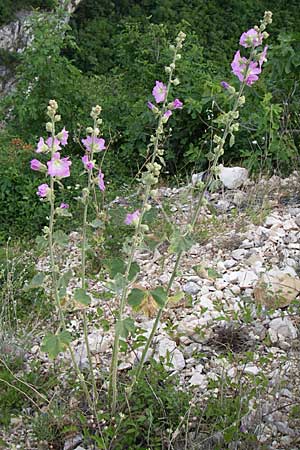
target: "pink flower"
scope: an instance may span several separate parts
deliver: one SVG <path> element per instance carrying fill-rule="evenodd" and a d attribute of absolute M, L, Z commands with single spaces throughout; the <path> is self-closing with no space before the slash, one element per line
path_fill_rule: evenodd
<path fill-rule="evenodd" d="M 166 98 L 167 88 L 162 82 L 158 81 L 156 81 L 156 84 L 152 91 L 152 95 L 154 96 L 156 103 L 164 102 L 165 98 Z"/>
<path fill-rule="evenodd" d="M 245 57 L 240 57 L 240 51 L 237 51 L 231 64 L 232 71 L 238 78 L 241 82 L 245 81 L 247 85 L 251 85 L 258 80 L 258 76 L 261 72 L 261 68 L 259 67 L 257 62 L 250 61 L 250 64 Z"/>
<path fill-rule="evenodd" d="M 99 189 L 103 192 L 105 189 L 104 178 L 104 174 L 100 171 L 102 170 L 99 170 L 98 177 L 98 183 Z"/>
<path fill-rule="evenodd" d="M 268 59 L 266 57 L 268 46 L 265 46 L 263 51 L 260 55 L 259 60 L 259 65 L 261 69 L 263 63 Z"/>
<path fill-rule="evenodd" d="M 81 140 L 87 151 L 91 151 L 93 145 L 93 151 L 95 152 L 99 152 L 105 149 L 105 141 L 104 139 L 90 136 L 87 136 L 86 139 L 83 139 Z"/>
<path fill-rule="evenodd" d="M 69 133 L 65 128 L 65 126 L 61 131 L 57 136 L 57 137 L 60 141 L 61 145 L 63 146 L 67 145 L 67 144 Z"/>
<path fill-rule="evenodd" d="M 42 171 L 46 170 L 46 166 L 39 161 L 40 160 L 34 159 L 32 161 L 31 159 L 30 165 L 32 170 L 37 171 Z"/>
<path fill-rule="evenodd" d="M 221 81 L 220 85 L 226 90 L 229 89 L 230 85 L 225 81 Z"/>
<path fill-rule="evenodd" d="M 172 111 L 170 110 L 168 110 L 164 113 L 163 117 L 165 117 L 167 119 L 172 115 Z"/>
<path fill-rule="evenodd" d="M 63 203 L 60 204 L 60 208 L 63 209 L 68 209 L 69 208 L 69 204 L 61 202 Z"/>
<path fill-rule="evenodd" d="M 138 210 L 136 210 L 136 211 L 132 213 L 128 213 L 126 216 L 124 223 L 127 225 L 129 225 L 137 223 L 138 220 L 140 215 L 140 211 Z"/>
<path fill-rule="evenodd" d="M 52 176 L 53 177 L 55 176 L 61 178 L 69 177 L 70 175 L 70 165 L 73 164 L 69 160 L 69 158 L 64 158 L 60 159 L 60 154 L 61 153 L 57 152 L 52 155 L 52 156 L 51 160 L 47 162 L 48 168 L 48 175 Z"/>
<path fill-rule="evenodd" d="M 47 186 L 49 185 L 45 183 L 38 186 L 37 196 L 38 195 L 40 197 L 47 197 L 47 196 L 50 192 L 51 190 L 49 186 Z"/>
<path fill-rule="evenodd" d="M 147 105 L 150 110 L 153 110 L 155 107 L 155 105 L 149 101 L 148 100 Z"/>
<path fill-rule="evenodd" d="M 39 141 L 37 146 L 36 153 L 44 153 L 48 151 L 49 149 L 47 145 L 45 143 L 43 137 L 40 137 Z"/>
<path fill-rule="evenodd" d="M 183 105 L 183 103 L 177 98 L 173 101 L 172 106 L 173 104 L 173 109 L 182 109 Z"/>
<path fill-rule="evenodd" d="M 94 162 L 89 160 L 89 159 L 88 155 L 86 155 L 82 157 L 82 161 L 86 170 L 92 170 L 94 167 Z"/>
<path fill-rule="evenodd" d="M 55 152 L 61 150 L 60 143 L 60 141 L 56 138 L 54 138 L 54 142 L 52 137 L 49 137 L 46 141 L 46 143 L 51 150 Z M 52 147 L 53 144 L 53 149 Z"/>
<path fill-rule="evenodd" d="M 262 38 L 263 40 L 261 33 L 252 28 L 242 34 L 240 38 L 240 45 L 246 48 L 251 47 L 257 47 L 257 46 L 262 44 Z"/>

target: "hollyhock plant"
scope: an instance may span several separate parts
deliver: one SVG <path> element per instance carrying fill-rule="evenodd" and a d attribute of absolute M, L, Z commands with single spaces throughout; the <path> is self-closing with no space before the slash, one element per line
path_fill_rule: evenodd
<path fill-rule="evenodd" d="M 127 225 L 135 224 L 138 220 L 140 215 L 140 211 L 138 210 L 137 210 L 132 213 L 128 213 L 125 218 L 124 223 Z"/>
<path fill-rule="evenodd" d="M 86 170 L 92 170 L 94 167 L 94 162 L 90 160 L 89 159 L 88 155 L 86 155 L 82 157 L 82 161 Z"/>
<path fill-rule="evenodd" d="M 46 144 L 43 138 L 44 137 L 40 137 L 39 141 L 37 146 L 36 153 L 45 153 L 49 151 L 49 147 Z"/>
<path fill-rule="evenodd" d="M 177 97 L 172 103 L 173 109 L 181 109 L 183 108 L 183 104 Z"/>
<path fill-rule="evenodd" d="M 85 137 L 87 138 L 81 140 L 83 144 L 87 151 L 91 151 L 93 146 L 93 152 L 98 152 L 102 151 L 106 149 L 105 145 L 105 141 L 103 138 L 99 138 L 90 136 Z"/>
<path fill-rule="evenodd" d="M 59 140 L 62 146 L 66 146 L 68 142 L 68 139 L 69 133 L 65 128 L 65 127 L 60 131 L 62 132 L 58 133 L 57 137 Z"/>
<path fill-rule="evenodd" d="M 266 60 L 267 62 L 266 53 L 267 55 L 268 46 L 265 46 L 264 49 L 260 55 L 259 60 L 259 66 L 262 67 L 262 65 Z"/>
<path fill-rule="evenodd" d="M 228 90 L 230 86 L 226 81 L 221 81 L 220 85 L 226 90 Z"/>
<path fill-rule="evenodd" d="M 46 141 L 47 146 L 53 151 L 56 152 L 60 150 L 61 150 L 60 142 L 55 136 L 54 141 L 52 137 L 49 137 Z M 52 147 L 53 144 L 53 149 Z"/>
<path fill-rule="evenodd" d="M 156 107 L 155 106 L 152 102 L 148 101 L 147 104 L 148 108 L 151 110 L 152 110 Z"/>
<path fill-rule="evenodd" d="M 49 194 L 51 190 L 47 183 L 46 185 L 46 183 L 39 185 L 38 188 L 37 195 L 42 198 L 45 198 Z"/>
<path fill-rule="evenodd" d="M 46 166 L 39 161 L 40 160 L 34 159 L 32 161 L 31 159 L 30 165 L 31 169 L 35 171 L 44 171 L 46 170 Z"/>
<path fill-rule="evenodd" d="M 104 175 L 101 171 L 100 169 L 98 174 L 97 181 L 99 189 L 103 192 L 104 191 L 105 191 Z"/>
<path fill-rule="evenodd" d="M 251 85 L 258 80 L 258 76 L 261 72 L 261 67 L 258 67 L 258 63 L 251 61 L 250 64 L 245 57 L 241 57 L 240 52 L 241 51 L 237 51 L 231 64 L 232 71 L 238 78 L 241 82 L 245 81 L 247 85 Z"/>
<path fill-rule="evenodd" d="M 60 204 L 60 208 L 63 209 L 68 209 L 69 208 L 69 204 L 63 202 Z"/>
<path fill-rule="evenodd" d="M 167 92 L 167 88 L 165 84 L 159 81 L 156 81 L 156 85 L 154 87 L 152 91 L 152 95 L 154 96 L 156 103 L 160 103 L 165 101 L 166 96 Z"/>
<path fill-rule="evenodd" d="M 167 110 L 164 114 L 163 117 L 167 119 L 172 115 L 172 111 L 171 110 Z"/>
<path fill-rule="evenodd" d="M 65 178 L 70 176 L 70 167 L 72 163 L 70 162 L 68 157 L 66 158 L 60 158 L 60 154 L 59 152 L 55 152 L 52 156 L 51 160 L 47 162 L 48 170 L 48 175 L 53 176 L 51 177 Z"/>
<path fill-rule="evenodd" d="M 253 28 L 242 34 L 240 38 L 240 45 L 246 48 L 252 47 L 256 47 L 262 44 L 262 41 L 263 37 L 261 33 Z"/>

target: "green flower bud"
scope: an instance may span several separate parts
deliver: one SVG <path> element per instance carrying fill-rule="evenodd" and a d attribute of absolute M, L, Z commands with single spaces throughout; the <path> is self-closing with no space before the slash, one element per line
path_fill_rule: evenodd
<path fill-rule="evenodd" d="M 46 125 L 46 131 L 52 133 L 53 129 L 53 126 L 51 122 L 47 122 Z"/>
<path fill-rule="evenodd" d="M 175 86 L 179 85 L 180 83 L 179 79 L 176 77 L 175 79 L 171 81 L 174 85 Z"/>

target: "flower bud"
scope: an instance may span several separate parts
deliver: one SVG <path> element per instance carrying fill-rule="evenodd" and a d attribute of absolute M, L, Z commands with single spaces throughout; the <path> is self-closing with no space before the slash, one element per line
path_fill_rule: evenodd
<path fill-rule="evenodd" d="M 46 131 L 52 133 L 53 131 L 53 126 L 51 122 L 47 122 L 46 125 Z"/>
<path fill-rule="evenodd" d="M 175 86 L 179 85 L 180 83 L 179 79 L 177 78 L 175 78 L 175 79 L 171 81 L 174 85 Z"/>
<path fill-rule="evenodd" d="M 87 135 L 88 134 L 92 134 L 94 130 L 93 129 L 92 127 L 87 127 L 86 130 Z"/>
<path fill-rule="evenodd" d="M 61 121 L 61 115 L 55 115 L 54 117 L 54 121 L 57 122 Z"/>
<path fill-rule="evenodd" d="M 167 74 L 171 73 L 171 67 L 169 66 L 165 66 L 165 71 Z"/>
<path fill-rule="evenodd" d="M 170 69 L 174 70 L 175 68 L 175 64 L 173 63 L 170 64 Z"/>

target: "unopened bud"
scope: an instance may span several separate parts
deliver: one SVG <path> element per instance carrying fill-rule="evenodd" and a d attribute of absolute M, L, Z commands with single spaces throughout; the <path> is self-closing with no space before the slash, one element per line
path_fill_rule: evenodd
<path fill-rule="evenodd" d="M 172 80 L 172 82 L 174 85 L 175 86 L 179 85 L 180 83 L 179 79 L 178 78 L 174 78 L 176 79 Z"/>

